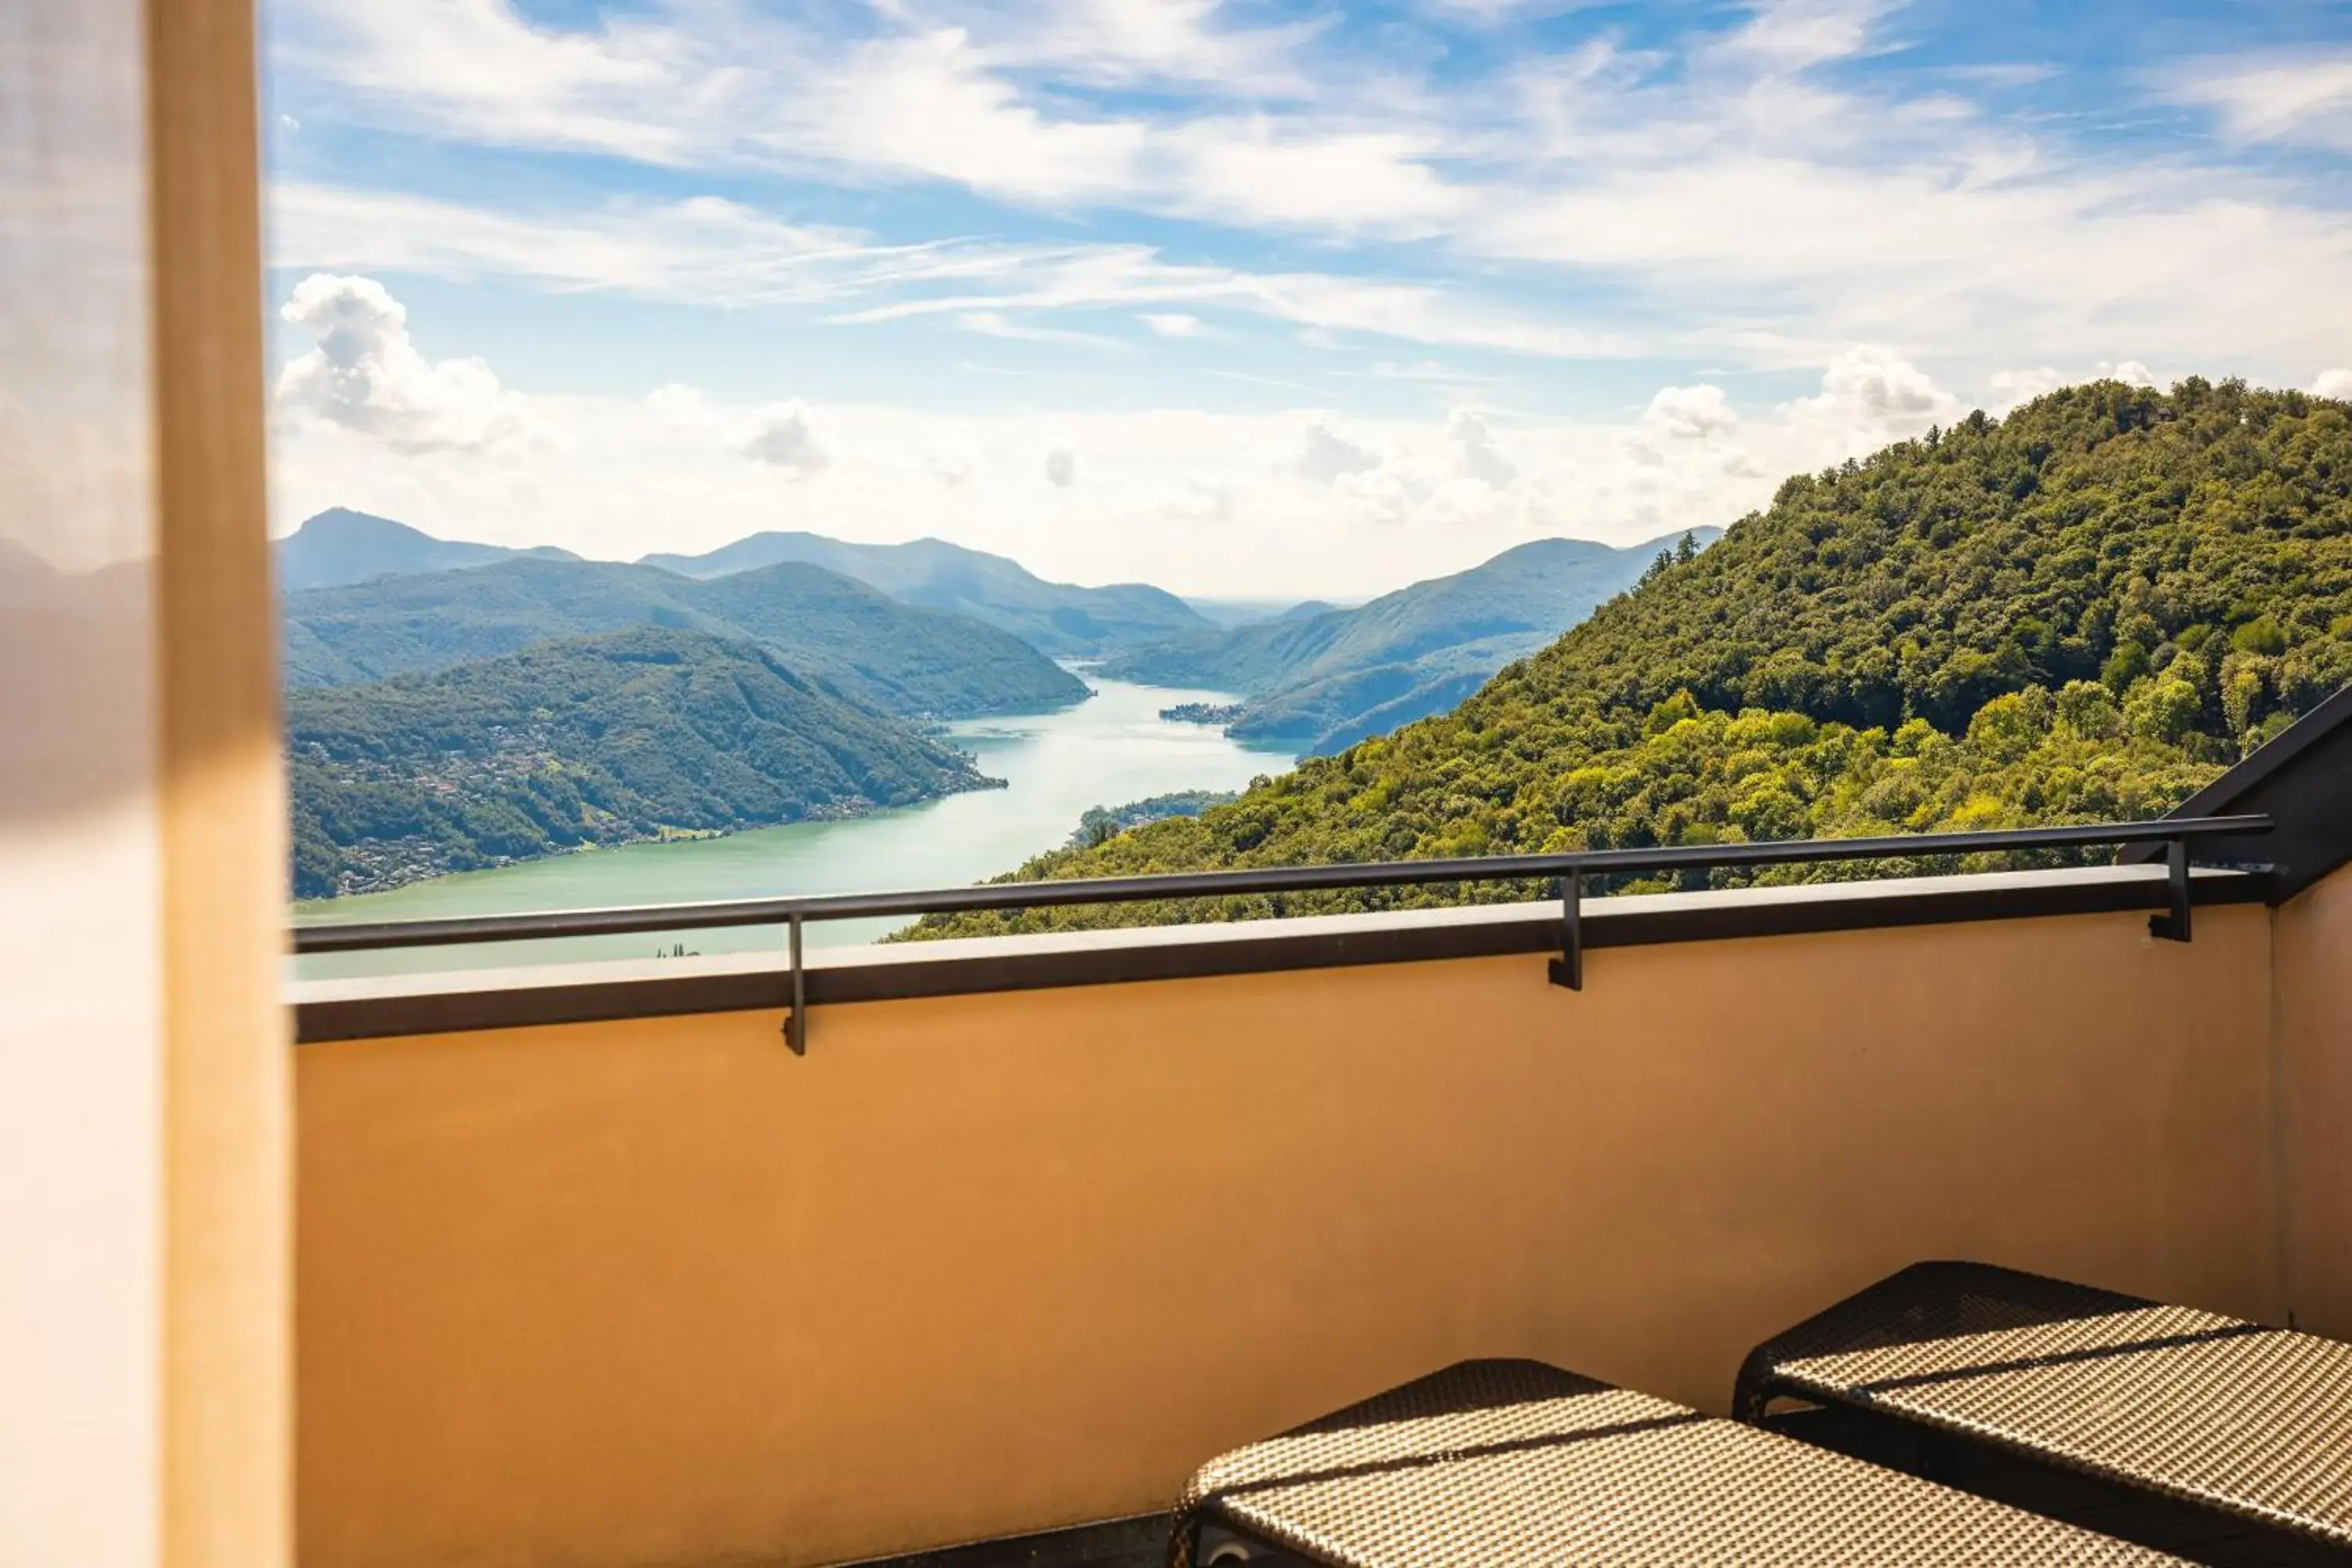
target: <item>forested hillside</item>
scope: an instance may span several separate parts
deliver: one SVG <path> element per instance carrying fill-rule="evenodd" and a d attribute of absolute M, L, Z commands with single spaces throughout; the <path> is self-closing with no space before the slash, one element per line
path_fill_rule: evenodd
<path fill-rule="evenodd" d="M 1586 540 L 1550 539 L 1529 542 L 1462 573 L 1414 584 L 1354 608 L 1288 613 L 1274 620 L 1211 631 L 1114 657 L 1103 665 L 1103 675 L 1163 685 L 1210 687 L 1248 694 L 1228 731 L 1239 739 L 1294 741 L 1307 754 L 1322 754 L 1457 704 L 1510 660 L 1537 650 L 1638 579 L 1661 552 L 1687 537 L 1692 550 L 1709 542 L 1720 531 L 1704 527 L 1622 550 Z"/>
<path fill-rule="evenodd" d="M 908 724 L 840 702 L 756 646 L 684 630 L 646 627 L 591 638 L 552 642 L 431 673 L 290 693 L 287 721 L 292 803 L 294 891 L 299 898 L 372 890 L 444 872 L 486 867 L 570 848 L 865 812 L 990 784 L 969 756 L 926 740 Z"/>
<path fill-rule="evenodd" d="M 284 654 L 289 684 L 299 687 L 381 679 L 502 654 L 545 638 L 592 635 L 651 624 L 758 641 L 845 700 L 892 713 L 954 718 L 1058 707 L 1086 696 L 1084 684 L 1017 637 L 968 617 L 914 607 L 817 565 L 784 563 L 705 582 L 648 567 L 572 560 L 514 559 L 465 570 L 378 578 L 365 583 L 291 595 L 283 602 Z"/>
<path fill-rule="evenodd" d="M 2104 382 L 2050 395 L 1997 422 L 1981 415 L 1827 473 L 1797 477 L 1705 553 L 1659 571 L 1535 657 L 1507 668 L 1458 709 L 1262 783 L 1232 805 L 1129 830 L 1094 848 L 1044 855 L 1015 874 L 1024 878 L 1995 826 L 2153 815 L 2168 808 L 2352 677 L 2352 416 L 2342 403 L 2190 379 L 2166 393 Z M 1370 893 L 1188 909 L 1191 919 L 1387 905 L 1441 894 Z M 920 934 L 1117 921 L 1135 910 L 927 921 Z"/>

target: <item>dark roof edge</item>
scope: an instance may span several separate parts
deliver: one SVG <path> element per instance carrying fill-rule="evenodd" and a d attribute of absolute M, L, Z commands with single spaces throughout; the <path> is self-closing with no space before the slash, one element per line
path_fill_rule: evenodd
<path fill-rule="evenodd" d="M 827 1005 L 1375 964 L 1557 952 L 1564 937 L 1559 905 L 1549 902 L 1450 907 L 1392 912 L 824 949 L 810 953 L 803 977 L 817 1030 Z M 788 983 L 778 954 L 736 954 L 700 959 L 541 966 L 530 969 L 295 983 L 290 992 L 299 1043 L 310 1044 L 464 1031 L 782 1008 Z M 1583 905 L 1583 943 L 1594 949 L 2005 919 L 2107 913 L 2166 906 L 2164 873 L 2153 867 L 1999 873 L 1595 899 Z M 2202 869 L 2191 880 L 2197 905 L 2262 902 L 2261 879 Z"/>
<path fill-rule="evenodd" d="M 2267 868 L 2268 900 L 2279 904 L 2352 860 L 2352 685 L 2346 686 L 2167 816 L 2189 818 L 2225 813 L 2268 814 L 2274 821 L 2273 831 L 2258 837 L 2214 839 L 2193 847 L 2200 863 Z M 2144 863 L 2162 857 L 2161 845 L 2126 849 L 2121 858 L 2127 863 Z"/>

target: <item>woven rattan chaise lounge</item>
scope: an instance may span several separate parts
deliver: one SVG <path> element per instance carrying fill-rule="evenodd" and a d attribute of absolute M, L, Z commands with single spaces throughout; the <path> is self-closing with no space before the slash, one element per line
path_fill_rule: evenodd
<path fill-rule="evenodd" d="M 1631 1568 L 1635 1565 L 2156 1564 L 2174 1558 L 1757 1428 L 1532 1362 L 1465 1362 L 1211 1462 L 1195 1476 L 1180 1512 L 1170 1559 L 1174 1566 L 1320 1564 L 1329 1568 Z"/>
<path fill-rule="evenodd" d="M 1756 1421 L 1777 1397 L 1821 1405 L 1850 1433 L 1908 1429 L 1921 1472 L 1949 1479 L 1961 1458 L 2073 1473 L 2163 1508 L 2249 1527 L 2272 1542 L 2211 1561 L 2309 1562 L 2352 1555 L 2352 1345 L 1983 1265 L 1936 1262 L 1911 1267 L 1760 1345 L 1746 1361 L 1735 1391 L 1735 1414 Z M 1890 1463 L 1903 1463 L 1868 1436 L 1838 1445 Z M 2157 1531 L 2141 1536 L 2183 1551 L 2178 1535 Z"/>

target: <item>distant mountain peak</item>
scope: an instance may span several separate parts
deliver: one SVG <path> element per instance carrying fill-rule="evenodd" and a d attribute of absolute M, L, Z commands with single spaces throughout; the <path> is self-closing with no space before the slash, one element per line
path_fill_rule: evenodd
<path fill-rule="evenodd" d="M 1129 584 L 1091 587 L 1045 581 L 1013 559 L 929 536 L 897 544 L 863 544 L 801 531 L 765 531 L 698 555 L 655 552 L 637 563 L 699 580 L 721 578 L 792 561 L 817 565 L 871 585 L 902 603 L 966 615 L 1024 638 L 1044 652 L 1059 658 L 1094 657 L 1205 630 L 1210 624 L 1176 595 L 1148 584 Z"/>
<path fill-rule="evenodd" d="M 287 593 L 359 583 L 383 577 L 448 571 L 521 556 L 573 561 L 580 557 L 552 545 L 520 549 L 469 542 L 443 540 L 396 520 L 337 506 L 311 515 L 273 549 L 279 591 Z"/>

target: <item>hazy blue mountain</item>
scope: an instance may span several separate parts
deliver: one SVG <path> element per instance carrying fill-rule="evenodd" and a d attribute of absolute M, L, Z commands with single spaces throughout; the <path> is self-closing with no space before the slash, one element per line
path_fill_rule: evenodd
<path fill-rule="evenodd" d="M 309 898 L 370 890 L 443 872 L 496 865 L 571 848 L 861 813 L 991 784 L 970 756 L 926 739 L 909 724 L 837 700 L 761 647 L 688 630 L 642 626 L 597 637 L 561 639 L 438 670 L 290 694 L 287 715 L 296 894 Z"/>
<path fill-rule="evenodd" d="M 1636 581 L 1685 530 L 1622 550 L 1589 541 L 1548 538 L 1517 547 L 1464 573 L 1415 584 L 1352 609 L 1301 611 L 1269 621 L 1208 632 L 1114 656 L 1102 668 L 1110 678 L 1238 691 L 1247 698 L 1230 732 L 1239 737 L 1296 741 L 1310 754 L 1325 753 L 1456 704 L 1505 665 L 1538 649 Z M 1720 529 L 1687 530 L 1702 546 L 1719 536 Z"/>
<path fill-rule="evenodd" d="M 757 533 L 700 556 L 650 554 L 638 563 L 692 577 L 715 578 L 789 561 L 816 564 L 867 584 L 907 604 L 965 614 L 1019 637 L 1056 657 L 1088 657 L 1208 630 L 1211 624 L 1174 595 L 1142 584 L 1085 587 L 1045 582 L 1011 560 L 929 538 L 895 545 L 856 544 L 804 531 Z"/>
<path fill-rule="evenodd" d="M 500 655 L 546 638 L 599 634 L 649 625 L 750 639 L 769 648 L 838 697 L 888 713 L 955 717 L 1048 709 L 1084 698 L 1086 686 L 1022 639 L 969 617 L 911 606 L 818 565 L 785 563 L 716 580 L 699 581 L 644 565 L 534 558 L 512 558 L 462 570 L 390 577 L 289 595 L 282 601 L 286 679 L 295 688 L 373 679 Z"/>
<path fill-rule="evenodd" d="M 1185 595 L 1185 603 L 1207 621 L 1219 627 L 1230 627 L 1325 613 L 1338 606 L 1321 600 L 1298 602 L 1283 599 L 1223 599 Z"/>
<path fill-rule="evenodd" d="M 282 594 L 362 582 L 387 575 L 438 572 L 520 556 L 572 561 L 579 557 L 551 545 L 523 550 L 465 542 L 442 540 L 395 521 L 340 508 L 316 513 L 273 548 L 278 591 Z"/>

